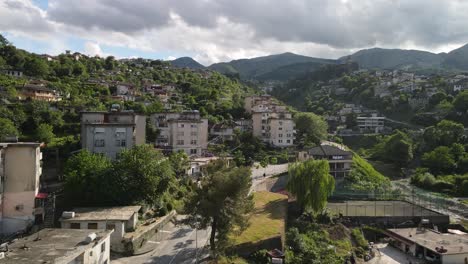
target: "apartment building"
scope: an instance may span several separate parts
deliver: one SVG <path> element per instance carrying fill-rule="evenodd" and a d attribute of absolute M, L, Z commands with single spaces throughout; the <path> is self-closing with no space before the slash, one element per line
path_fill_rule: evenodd
<path fill-rule="evenodd" d="M 17 239 L 11 242 L 6 249 L 0 263 L 13 264 L 36 263 L 73 264 L 110 264 L 110 236 L 113 230 L 88 230 L 66 229 L 43 229 L 38 232 L 29 236 Z"/>
<path fill-rule="evenodd" d="M 381 116 L 377 116 L 379 115 L 376 113 L 374 113 L 368 116 L 358 116 L 357 119 L 358 126 L 361 133 L 380 133 L 384 131 L 385 125 L 385 117 Z"/>
<path fill-rule="evenodd" d="M 262 111 L 264 112 L 257 111 L 252 112 L 252 119 L 253 135 L 259 138 L 263 141 L 277 147 L 288 147 L 294 145 L 295 135 L 295 124 L 292 118 L 292 114 L 288 112 Z"/>
<path fill-rule="evenodd" d="M 201 117 L 199 111 L 187 111 L 179 113 L 156 113 L 151 116 L 151 121 L 159 131 L 160 133 L 155 143 L 156 145 L 164 150 L 174 152 L 183 151 L 188 155 L 197 156 L 201 156 L 208 145 L 208 120 Z"/>
<path fill-rule="evenodd" d="M 336 178 L 343 178 L 347 176 L 351 170 L 352 163 L 353 153 L 341 147 L 328 145 L 322 145 L 321 147 L 319 146 L 311 148 L 305 151 L 300 151 L 297 156 L 299 161 L 303 161 L 309 159 L 314 159 L 318 160 L 323 159 L 328 161 L 330 170 L 330 174 Z"/>
<path fill-rule="evenodd" d="M 254 96 L 250 96 L 245 98 L 244 103 L 244 108 L 247 113 L 251 113 L 253 112 L 253 108 L 256 106 L 261 109 L 265 106 L 265 107 L 271 105 L 276 104 L 273 99 L 273 97 L 269 95 L 258 95 Z"/>
<path fill-rule="evenodd" d="M 46 87 L 42 85 L 28 84 L 26 85 L 17 87 L 18 93 L 18 99 L 21 100 L 25 100 L 29 98 L 35 100 L 45 101 L 52 102 L 60 101 L 62 100 L 62 96 L 56 91 Z"/>
<path fill-rule="evenodd" d="M 136 114 L 132 111 L 120 111 L 114 107 L 111 112 L 94 112 L 90 111 L 81 113 L 81 138 L 82 148 L 88 150 L 93 153 L 100 153 L 104 154 L 114 160 L 118 154 L 125 148 L 131 148 L 136 145 L 145 144 L 146 132 L 146 116 Z"/>
<path fill-rule="evenodd" d="M 40 177 L 42 173 L 41 162 L 42 158 L 42 154 L 40 150 L 41 144 L 37 143 L 28 143 L 17 142 L 13 143 L 0 143 L 0 234 L 10 234 L 23 231 L 27 229 L 33 225 L 42 223 L 44 216 L 43 200 L 48 196 L 39 192 L 40 182 Z"/>

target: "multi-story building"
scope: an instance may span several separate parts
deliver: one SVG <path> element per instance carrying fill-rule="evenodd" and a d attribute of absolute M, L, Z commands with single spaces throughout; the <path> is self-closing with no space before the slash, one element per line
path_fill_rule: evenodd
<path fill-rule="evenodd" d="M 62 96 L 56 91 L 48 88 L 42 85 L 26 84 L 28 85 L 21 86 L 17 88 L 19 92 L 18 95 L 18 99 L 23 100 L 25 100 L 29 98 L 35 100 L 47 101 L 52 102 L 60 101 L 62 100 Z"/>
<path fill-rule="evenodd" d="M 151 116 L 151 121 L 160 132 L 156 140 L 156 146 L 163 148 L 165 150 L 175 152 L 183 150 L 187 155 L 201 156 L 204 150 L 206 150 L 208 145 L 208 120 L 201 117 L 199 111 L 186 111 L 181 113 L 156 113 Z"/>
<path fill-rule="evenodd" d="M 263 141 L 277 147 L 286 147 L 294 145 L 295 135 L 295 124 L 292 118 L 292 114 L 289 112 L 283 111 L 285 112 L 261 111 L 254 111 L 252 114 L 252 119 L 253 135 L 259 138 Z"/>
<path fill-rule="evenodd" d="M 104 154 L 114 160 L 118 154 L 125 148 L 131 148 L 136 145 L 143 144 L 146 142 L 146 116 L 136 114 L 132 111 L 120 111 L 103 112 L 94 112 L 90 111 L 81 113 L 81 138 L 82 148 L 88 150 L 93 153 L 100 153 Z"/>
<path fill-rule="evenodd" d="M 42 173 L 41 163 L 42 155 L 40 148 L 41 144 L 37 143 L 26 143 L 17 142 L 13 143 L 0 143 L 0 234 L 10 234 L 23 231 L 35 224 L 41 224 L 44 218 L 43 200 L 47 195 L 39 192 L 40 182 L 40 177 Z"/>
<path fill-rule="evenodd" d="M 358 126 L 360 130 L 361 133 L 380 133 L 384 131 L 385 127 L 385 117 L 381 116 L 377 116 L 379 115 L 375 113 L 372 114 L 367 116 L 358 116 L 357 119 Z"/>
<path fill-rule="evenodd" d="M 254 107 L 256 106 L 261 109 L 262 108 L 270 105 L 277 104 L 273 101 L 273 97 L 269 95 L 259 95 L 255 96 L 250 96 L 245 98 L 244 103 L 244 108 L 247 113 L 252 113 Z"/>
<path fill-rule="evenodd" d="M 96 230 L 58 229 L 43 229 L 38 232 L 29 236 L 14 240 L 7 247 L 3 257 L 0 261 L 0 263 L 12 264 L 35 263 L 72 264 L 110 264 L 110 236 L 113 230 Z"/>
<path fill-rule="evenodd" d="M 324 159 L 328 161 L 330 169 L 330 174 L 336 178 L 342 178 L 346 177 L 349 173 L 351 169 L 353 156 L 352 152 L 335 146 L 327 145 L 322 145 L 321 147 L 317 146 L 310 149 L 306 151 L 302 151 L 298 152 L 298 160 L 303 161 L 312 158 L 317 160 Z"/>

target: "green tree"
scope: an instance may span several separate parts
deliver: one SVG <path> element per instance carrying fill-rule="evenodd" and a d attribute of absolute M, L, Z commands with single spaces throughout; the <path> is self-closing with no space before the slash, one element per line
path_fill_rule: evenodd
<path fill-rule="evenodd" d="M 150 145 L 139 145 L 130 149 L 126 149 L 121 152 L 114 164 L 113 169 L 113 173 L 116 181 L 120 183 L 121 197 L 122 201 L 132 204 L 145 202 L 151 205 L 155 205 L 159 203 L 162 196 L 168 189 L 171 184 L 175 181 L 174 174 L 170 161 Z"/>
<path fill-rule="evenodd" d="M 465 91 L 460 92 L 455 98 L 453 102 L 453 105 L 456 110 L 460 112 L 466 112 L 468 109 L 468 91 L 465 90 Z"/>
<path fill-rule="evenodd" d="M 5 46 L 10 45 L 9 41 L 1 34 L 0 35 L 0 48 L 1 48 Z"/>
<path fill-rule="evenodd" d="M 105 59 L 104 68 L 107 70 L 113 70 L 115 66 L 116 62 L 115 61 L 115 57 L 113 56 L 109 56 Z"/>
<path fill-rule="evenodd" d="M 223 249 L 227 242 L 229 233 L 234 230 L 244 230 L 248 224 L 247 214 L 253 210 L 254 203 L 252 197 L 249 193 L 251 185 L 251 173 L 249 167 L 228 167 L 225 161 L 220 160 L 208 166 L 206 176 L 202 178 L 199 188 L 195 192 L 187 204 L 186 208 L 189 213 L 188 222 L 195 226 L 203 229 L 209 226 L 211 227 L 210 244 L 211 249 L 215 254 Z"/>
<path fill-rule="evenodd" d="M 69 204 L 75 206 L 88 206 L 111 205 L 115 205 L 116 203 L 114 197 L 122 194 L 116 189 L 116 182 L 110 174 L 111 168 L 111 161 L 103 155 L 93 154 L 86 150 L 83 150 L 68 159 L 64 167 L 64 190 L 65 196 Z"/>
<path fill-rule="evenodd" d="M 187 171 L 190 167 L 190 161 L 188 156 L 183 150 L 176 152 L 172 153 L 169 157 L 169 160 L 176 175 L 181 177 L 186 175 Z"/>
<path fill-rule="evenodd" d="M 5 140 L 6 137 L 13 136 L 18 136 L 19 134 L 19 133 L 13 122 L 11 120 L 4 118 L 0 118 L 0 141 L 3 140 Z"/>
<path fill-rule="evenodd" d="M 313 113 L 297 113 L 294 117 L 294 119 L 296 126 L 298 138 L 303 140 L 305 146 L 306 145 L 312 144 L 319 145 L 320 141 L 327 138 L 327 132 L 328 126 L 326 122 L 319 116 Z"/>
<path fill-rule="evenodd" d="M 24 73 L 29 76 L 39 77 L 43 78 L 46 77 L 49 72 L 49 68 L 45 60 L 38 58 L 34 56 L 29 58 L 25 61 L 24 68 Z"/>
<path fill-rule="evenodd" d="M 403 133 L 402 131 L 396 130 L 394 134 L 386 137 L 378 144 L 373 148 L 374 156 L 375 158 L 379 158 L 385 161 L 394 163 L 398 166 L 406 166 L 413 158 L 413 145 L 410 139 L 407 134 Z"/>
<path fill-rule="evenodd" d="M 462 124 L 458 123 L 448 120 L 441 120 L 437 125 L 426 128 L 424 132 L 424 140 L 428 147 L 432 149 L 438 146 L 449 146 L 455 143 L 463 143 L 464 135 L 464 127 Z"/>
<path fill-rule="evenodd" d="M 42 142 L 49 143 L 55 138 L 55 134 L 53 132 L 53 128 L 51 125 L 47 124 L 41 124 L 37 127 L 36 131 L 36 135 L 35 135 L 38 140 Z"/>
<path fill-rule="evenodd" d="M 306 160 L 308 161 L 292 164 L 289 168 L 289 174 L 287 186 L 287 190 L 296 197 L 298 204 L 302 207 L 304 211 L 310 211 L 315 214 L 321 212 L 325 207 L 329 196 L 333 193 L 335 186 L 335 181 L 329 172 L 329 163 L 325 160 Z"/>
<path fill-rule="evenodd" d="M 441 146 L 434 149 L 433 151 L 425 153 L 422 157 L 422 164 L 430 170 L 432 174 L 438 175 L 446 173 L 451 173 L 455 169 L 456 163 L 449 147 Z"/>

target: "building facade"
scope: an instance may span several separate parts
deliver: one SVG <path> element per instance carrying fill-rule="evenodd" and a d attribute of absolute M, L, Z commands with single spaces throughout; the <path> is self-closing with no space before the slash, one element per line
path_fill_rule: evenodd
<path fill-rule="evenodd" d="M 253 135 L 259 138 L 264 142 L 276 147 L 288 147 L 294 145 L 295 135 L 295 124 L 292 118 L 292 114 L 288 112 L 258 111 L 254 111 L 252 114 L 252 121 Z"/>
<path fill-rule="evenodd" d="M 110 237 L 111 249 L 117 252 L 125 252 L 125 245 L 121 243 L 126 232 L 131 232 L 135 230 L 138 222 L 138 212 L 141 208 L 141 206 L 121 206 L 119 207 L 84 208 L 75 208 L 69 212 L 65 212 L 60 219 L 61 228 L 70 229 L 91 229 L 114 230 Z"/>
<path fill-rule="evenodd" d="M 361 133 L 381 133 L 384 131 L 385 127 L 385 117 L 381 116 L 377 116 L 379 115 L 375 113 L 368 116 L 358 116 L 357 119 L 358 126 Z"/>
<path fill-rule="evenodd" d="M 16 143 L 0 143 L 0 179 L 1 177 L 0 188 L 1 195 L 0 202 L 0 234 L 10 234 L 24 231 L 33 225 L 42 223 L 44 216 L 44 209 L 41 202 L 45 195 L 39 193 L 40 179 L 42 172 L 41 162 L 42 156 L 40 149 L 41 144 L 37 143 Z"/>
<path fill-rule="evenodd" d="M 347 176 L 350 172 L 353 160 L 352 159 L 353 155 L 351 151 L 345 150 L 336 146 L 327 145 L 323 145 L 320 147 L 315 147 L 305 151 L 298 152 L 298 160 L 302 161 L 310 159 L 314 159 L 319 160 L 324 159 L 328 161 L 330 169 L 330 174 L 336 178 L 343 178 Z"/>
<path fill-rule="evenodd" d="M 82 148 L 88 150 L 93 153 L 99 153 L 104 154 L 114 160 L 123 149 L 128 148 L 132 148 L 133 146 L 146 143 L 146 117 L 130 111 L 113 111 L 109 112 L 81 112 L 81 138 Z"/>
<path fill-rule="evenodd" d="M 202 156 L 203 152 L 207 149 L 208 143 L 208 120 L 201 117 L 199 111 L 187 111 L 180 113 L 156 113 L 151 116 L 151 121 L 160 133 L 155 142 L 156 146 L 168 151 L 174 152 L 183 151 L 188 155 L 193 156 Z"/>

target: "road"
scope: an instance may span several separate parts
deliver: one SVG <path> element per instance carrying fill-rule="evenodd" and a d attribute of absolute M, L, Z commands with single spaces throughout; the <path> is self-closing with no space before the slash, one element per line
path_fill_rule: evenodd
<path fill-rule="evenodd" d="M 199 259 L 202 259 L 201 255 L 206 256 L 206 250 L 200 249 L 208 243 L 210 231 L 208 230 L 200 230 L 196 231 L 189 226 L 181 225 L 176 226 L 172 223 L 167 226 L 163 232 L 166 232 L 170 233 L 167 239 L 160 242 L 156 242 L 151 240 L 147 243 L 151 243 L 155 244 L 155 249 L 151 252 L 142 255 L 126 257 L 111 256 L 111 264 L 148 264 L 152 263 L 163 264 L 192 264 L 196 263 L 196 239 L 198 239 L 198 253 Z"/>

